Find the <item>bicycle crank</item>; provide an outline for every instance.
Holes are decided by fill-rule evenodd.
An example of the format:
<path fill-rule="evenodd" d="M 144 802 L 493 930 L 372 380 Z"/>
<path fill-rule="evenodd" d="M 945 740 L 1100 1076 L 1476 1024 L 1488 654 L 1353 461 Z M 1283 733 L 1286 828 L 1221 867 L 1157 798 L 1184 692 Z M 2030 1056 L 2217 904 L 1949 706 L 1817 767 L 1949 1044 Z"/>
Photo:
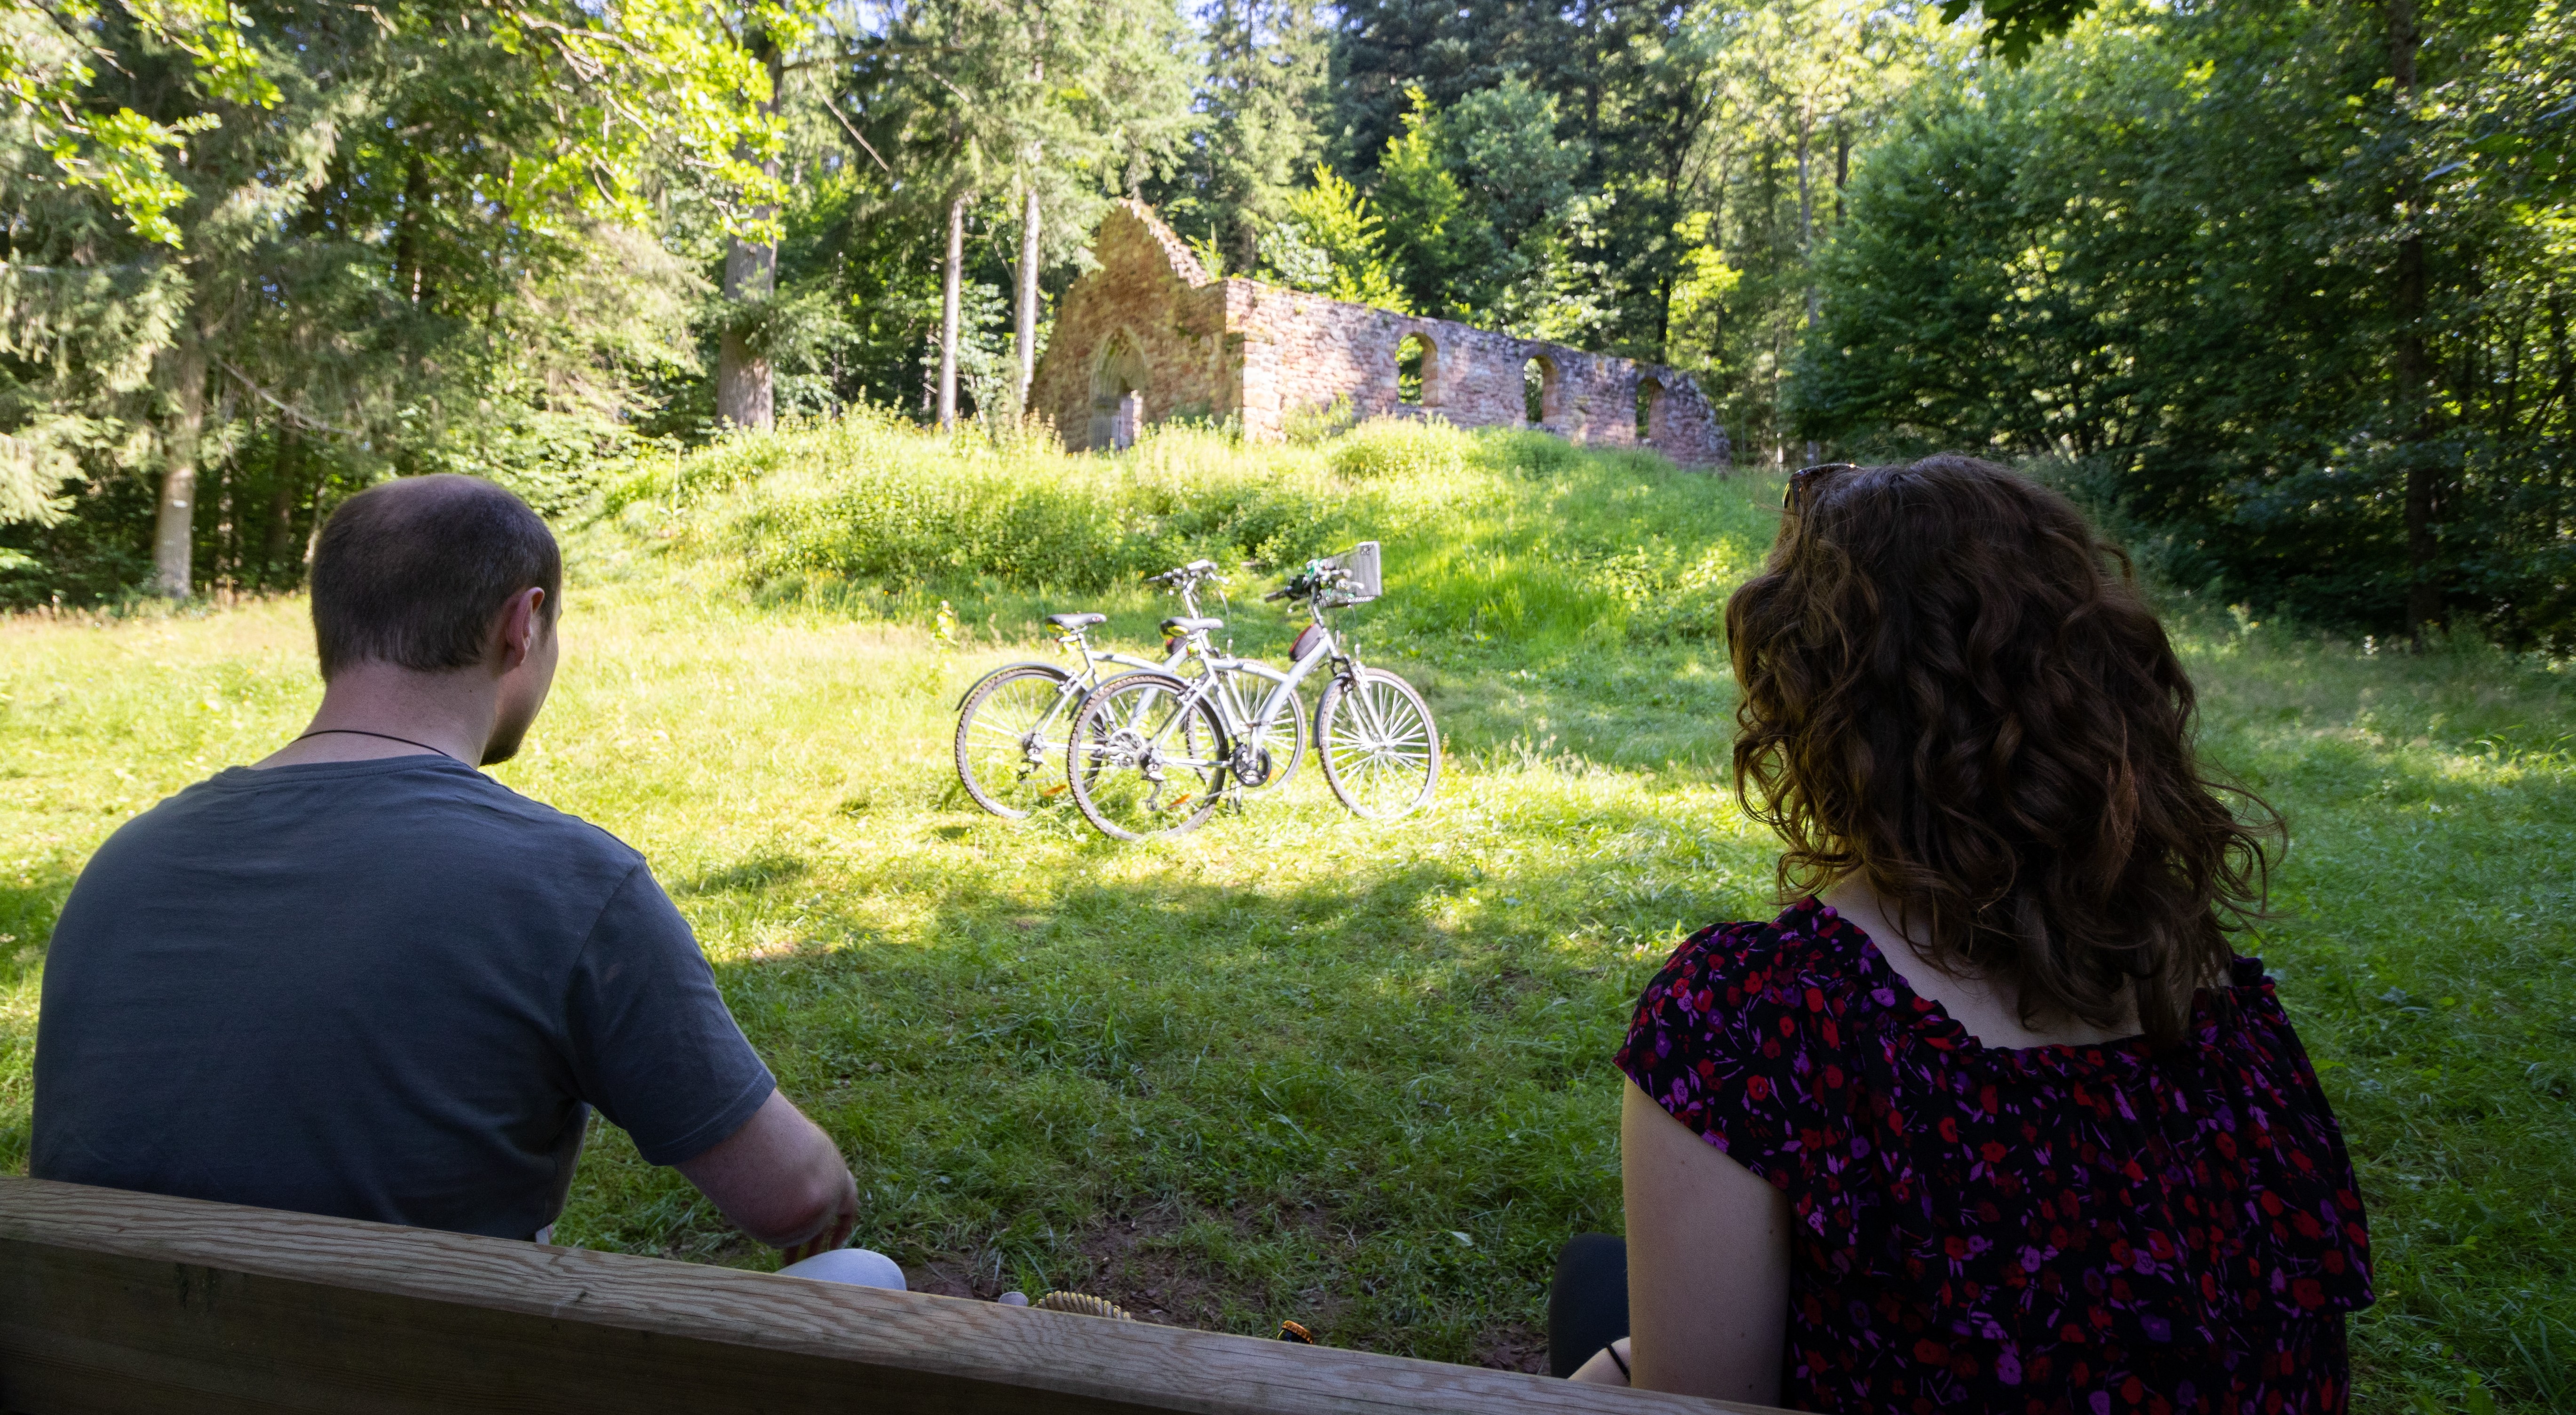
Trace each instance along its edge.
<path fill-rule="evenodd" d="M 1235 745 L 1228 761 L 1228 771 L 1237 784 L 1250 789 L 1258 789 L 1268 782 L 1274 768 L 1272 757 L 1266 747 L 1246 742 Z"/>

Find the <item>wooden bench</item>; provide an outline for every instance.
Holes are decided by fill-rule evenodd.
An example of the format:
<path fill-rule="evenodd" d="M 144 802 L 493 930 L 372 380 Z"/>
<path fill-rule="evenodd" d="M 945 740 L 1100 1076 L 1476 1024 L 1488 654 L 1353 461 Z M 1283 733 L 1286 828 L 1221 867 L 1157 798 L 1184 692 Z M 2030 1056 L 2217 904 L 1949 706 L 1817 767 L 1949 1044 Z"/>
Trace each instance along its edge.
<path fill-rule="evenodd" d="M 1211 1415 L 1311 1415 L 1441 1411 L 1480 1415 L 1675 1415 L 1751 1408 L 1372 1354 L 836 1285 L 674 1262 L 0 1176 L 0 1409 L 27 1415 L 63 1412 L 432 1411 L 803 1412 L 1207 1412 Z"/>

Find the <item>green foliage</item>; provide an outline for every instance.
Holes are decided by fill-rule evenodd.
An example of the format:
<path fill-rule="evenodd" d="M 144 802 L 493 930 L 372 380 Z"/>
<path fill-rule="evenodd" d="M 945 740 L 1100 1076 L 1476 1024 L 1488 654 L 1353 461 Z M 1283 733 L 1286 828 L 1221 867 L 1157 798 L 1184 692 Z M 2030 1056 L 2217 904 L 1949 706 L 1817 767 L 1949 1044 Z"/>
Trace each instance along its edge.
<path fill-rule="evenodd" d="M 1319 163 L 1312 172 L 1312 185 L 1282 197 L 1285 216 L 1262 246 L 1263 257 L 1286 269 L 1289 283 L 1298 283 L 1336 298 L 1409 313 L 1410 304 L 1397 286 L 1384 246 L 1384 222 L 1352 184 Z M 1321 255 L 1320 265 L 1308 251 Z"/>
<path fill-rule="evenodd" d="M 2514 644 L 2576 645 L 2576 405 L 2552 390 L 2576 387 L 2564 326 L 2576 245 L 2565 215 L 2568 190 L 2518 156 L 2487 159 L 2470 142 L 2534 56 L 2516 42 L 2446 60 L 2459 103 L 2419 113 L 2393 107 L 2386 91 L 2384 29 L 2366 11 L 2289 11 L 2264 26 L 2203 12 L 2125 11 L 2015 71 L 1986 69 L 1924 86 L 1854 181 L 1850 218 L 1815 268 L 1825 313 L 1805 345 L 1790 397 L 1807 437 L 1892 454 L 1941 446 L 2070 459 L 2117 511 L 2164 543 L 2168 573 L 2276 611 L 2365 633 L 2404 632 L 2417 555 L 2408 524 L 2409 481 L 2424 489 L 2425 573 L 2452 614 Z M 2409 331 L 2429 345 L 2427 402 L 2409 394 L 2400 355 Z M 2423 261 L 2425 316 L 2407 315 L 2398 270 L 2412 245 Z M 2394 195 L 2422 180 L 2440 193 L 2419 216 L 2394 210 Z M 2457 42 L 2506 17 L 2459 13 Z M 2438 178 L 2418 165 L 2451 153 Z"/>
<path fill-rule="evenodd" d="M 113 603 L 135 589 L 164 478 L 194 512 L 195 565 L 163 564 L 177 591 L 295 584 L 312 524 L 336 497 L 390 472 L 462 467 L 572 497 L 572 470 L 621 445 L 644 386 L 693 358 L 682 333 L 696 294 L 691 273 L 637 228 L 649 166 L 666 161 L 693 171 L 711 225 L 751 230 L 777 185 L 754 161 L 774 146 L 762 73 L 723 30 L 657 0 L 610 10 L 395 5 L 361 10 L 283 0 L 244 7 L 72 8 L 95 32 L 97 59 L 29 80 L 78 88 L 82 113 L 140 113 L 170 191 L 90 181 L 63 157 L 46 117 L 13 108 L 0 132 L 0 539 L 21 566 L 0 584 L 0 603 Z M 795 16 L 762 7 L 760 24 L 792 33 Z M 0 26 L 17 26 L 41 12 L 10 6 Z M 12 75 L 35 74 L 12 49 Z"/>
<path fill-rule="evenodd" d="M 1581 144 L 1558 140 L 1557 100 L 1515 76 L 1492 88 L 1473 91 L 1444 113 L 1419 87 L 1410 89 L 1402 130 L 1379 155 L 1373 197 L 1387 219 L 1388 247 L 1414 305 L 1531 334 L 1532 314 L 1544 315 L 1563 292 L 1551 287 L 1562 236 L 1589 216 L 1574 183 L 1586 160 Z M 1565 331 L 1552 329 L 1539 337 L 1560 337 Z"/>
<path fill-rule="evenodd" d="M 1334 473 L 1348 480 L 1434 480 L 1454 478 L 1464 470 L 1472 441 L 1443 422 L 1428 418 L 1381 418 L 1365 421 L 1328 447 L 1327 462 Z"/>
<path fill-rule="evenodd" d="M 63 187 L 99 193 L 136 237 L 171 248 L 183 245 L 183 235 L 168 213 L 188 195 L 167 167 L 167 155 L 216 120 L 205 112 L 160 119 L 121 105 L 104 112 L 87 95 L 102 58 L 115 64 L 112 51 L 81 41 L 96 32 L 120 30 L 163 50 L 184 55 L 194 78 L 220 99 L 261 108 L 280 98 L 247 39 L 248 13 L 216 0 L 164 0 L 149 4 L 121 3 L 112 16 L 90 0 L 0 0 L 0 120 L 9 130 L 5 145 L 45 155 Z"/>
<path fill-rule="evenodd" d="M 1389 246 L 1411 301 L 1424 310 L 1455 314 L 1469 304 L 1456 288 L 1461 276 L 1476 270 L 1478 259 L 1491 257 L 1495 240 L 1490 225 L 1474 222 L 1466 213 L 1466 196 L 1455 176 L 1448 170 L 1437 147 L 1429 100 L 1416 88 L 1403 133 L 1390 139 L 1379 159 L 1374 199 L 1389 221 Z"/>
<path fill-rule="evenodd" d="M 1212 270 L 1250 270 L 1262 257 L 1261 242 L 1287 215 L 1286 198 L 1323 155 L 1319 118 L 1330 110 L 1325 91 L 1328 40 L 1311 0 L 1216 0 L 1201 11 L 1208 66 L 1197 99 L 1202 121 L 1189 137 L 1189 149 L 1179 172 L 1147 186 L 1146 193 L 1176 229 L 1208 244 Z"/>

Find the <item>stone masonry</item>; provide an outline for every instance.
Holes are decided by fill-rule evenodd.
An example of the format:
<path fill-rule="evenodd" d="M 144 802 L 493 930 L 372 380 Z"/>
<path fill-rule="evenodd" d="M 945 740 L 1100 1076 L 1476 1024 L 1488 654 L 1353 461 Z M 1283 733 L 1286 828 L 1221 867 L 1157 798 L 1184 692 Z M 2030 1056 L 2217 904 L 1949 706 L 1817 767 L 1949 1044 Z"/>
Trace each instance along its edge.
<path fill-rule="evenodd" d="M 1213 279 L 1183 243 L 1142 203 L 1122 200 L 1103 219 L 1092 248 L 1099 265 L 1066 291 L 1031 390 L 1030 408 L 1051 418 L 1067 446 L 1076 450 L 1124 446 L 1146 424 L 1175 417 L 1238 418 L 1248 438 L 1280 441 L 1289 414 L 1346 400 L 1359 416 L 1437 416 L 1461 427 L 1534 426 L 1584 444 L 1648 447 L 1689 468 L 1725 468 L 1730 441 L 1694 379 L 1679 370 L 1522 339 L 1450 321 L 1414 317 L 1240 278 Z M 1418 402 L 1402 396 L 1398 360 L 1413 341 L 1421 372 Z M 1527 382 L 1534 364 L 1541 387 L 1539 421 L 1529 421 Z"/>

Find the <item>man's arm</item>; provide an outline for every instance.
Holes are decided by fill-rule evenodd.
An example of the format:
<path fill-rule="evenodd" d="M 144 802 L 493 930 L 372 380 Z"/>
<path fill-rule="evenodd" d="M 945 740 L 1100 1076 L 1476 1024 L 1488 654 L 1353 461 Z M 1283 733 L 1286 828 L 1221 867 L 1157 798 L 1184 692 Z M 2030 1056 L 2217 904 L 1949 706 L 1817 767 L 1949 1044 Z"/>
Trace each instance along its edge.
<path fill-rule="evenodd" d="M 760 1242 L 785 1250 L 785 1260 L 791 1262 L 842 1246 L 856 1225 L 857 1198 L 854 1180 L 835 1143 L 775 1089 L 759 1109 L 729 1137 L 675 1166 L 737 1226 Z"/>

